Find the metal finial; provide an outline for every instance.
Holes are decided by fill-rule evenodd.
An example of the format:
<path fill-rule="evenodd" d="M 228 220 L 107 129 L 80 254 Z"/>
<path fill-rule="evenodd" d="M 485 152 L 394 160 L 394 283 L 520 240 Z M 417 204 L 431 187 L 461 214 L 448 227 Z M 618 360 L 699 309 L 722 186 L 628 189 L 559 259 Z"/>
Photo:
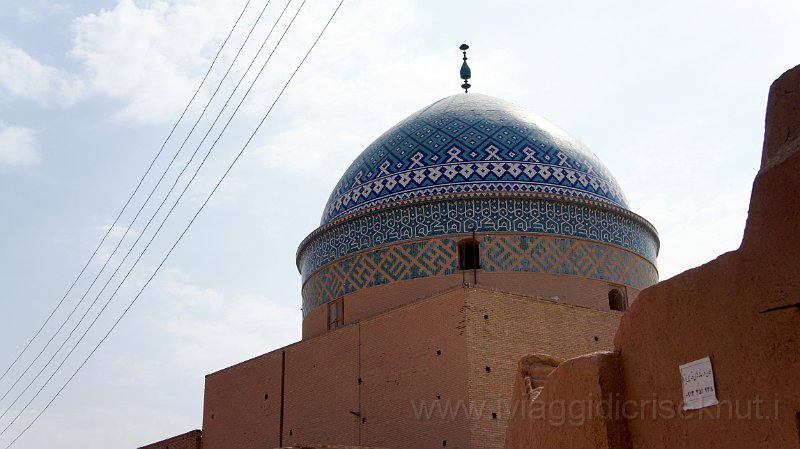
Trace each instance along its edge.
<path fill-rule="evenodd" d="M 463 62 L 460 71 L 460 76 L 465 82 L 460 86 L 468 93 L 468 89 L 472 86 L 467 82 L 471 77 L 471 71 L 467 63 L 466 51 L 470 47 L 466 44 L 462 44 L 459 48 L 463 53 Z"/>

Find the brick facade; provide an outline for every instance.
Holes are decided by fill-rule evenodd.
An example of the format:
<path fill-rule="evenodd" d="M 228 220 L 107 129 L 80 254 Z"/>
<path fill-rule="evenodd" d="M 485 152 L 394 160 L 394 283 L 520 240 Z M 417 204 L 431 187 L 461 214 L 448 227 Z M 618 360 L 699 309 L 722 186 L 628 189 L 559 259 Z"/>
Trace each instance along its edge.
<path fill-rule="evenodd" d="M 469 385 L 470 402 L 486 405 L 479 419 L 471 420 L 470 448 L 503 448 L 507 420 L 519 405 L 512 402 L 512 393 L 518 360 L 529 353 L 546 353 L 563 359 L 610 348 L 622 313 L 602 311 L 545 301 L 533 300 L 529 297 L 502 292 L 477 289 L 468 289 L 467 333 Z"/>
<path fill-rule="evenodd" d="M 398 448 L 440 447 L 457 448 L 497 448 L 503 445 L 507 413 L 501 407 L 510 402 L 517 360 L 533 347 L 564 358 L 609 347 L 621 314 L 557 303 L 553 301 L 477 287 L 457 287 L 269 353 L 207 376 L 203 427 L 204 449 L 251 449 L 307 444 L 359 445 Z M 281 400 L 283 404 L 283 425 L 281 429 Z"/>
<path fill-rule="evenodd" d="M 540 297 L 563 303 L 605 311 L 609 311 L 608 293 L 613 289 L 619 289 L 632 304 L 640 291 L 632 287 L 618 284 L 612 282 L 571 275 L 515 272 L 487 272 L 483 270 L 477 270 L 478 286 L 516 294 Z M 379 314 L 384 311 L 417 301 L 447 289 L 460 287 L 465 282 L 472 285 L 474 279 L 472 270 L 450 275 L 413 279 L 362 289 L 344 297 L 345 307 L 345 324 L 351 324 Z M 303 325 L 303 339 L 327 333 L 327 307 L 319 307 L 304 318 Z"/>
<path fill-rule="evenodd" d="M 202 432 L 199 430 L 194 430 L 183 434 L 141 447 L 139 449 L 202 449 Z"/>

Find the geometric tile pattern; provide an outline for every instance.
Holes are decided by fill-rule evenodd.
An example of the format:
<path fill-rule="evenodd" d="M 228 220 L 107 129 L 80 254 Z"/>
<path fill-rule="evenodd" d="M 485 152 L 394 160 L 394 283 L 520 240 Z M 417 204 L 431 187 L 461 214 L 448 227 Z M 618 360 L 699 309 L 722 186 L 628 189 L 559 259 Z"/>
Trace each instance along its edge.
<path fill-rule="evenodd" d="M 469 192 L 501 191 L 546 193 L 591 199 L 627 209 L 628 205 L 624 195 L 614 178 L 599 159 L 584 145 L 548 121 L 512 104 L 492 97 L 471 93 L 447 97 L 415 113 L 385 133 L 369 146 L 351 165 L 333 191 L 324 211 L 321 223 L 325 224 L 344 214 L 386 203 L 425 196 Z"/>
<path fill-rule="evenodd" d="M 423 202 L 379 210 L 341 222 L 312 235 L 302 243 L 298 252 L 298 267 L 304 281 L 321 267 L 355 253 L 395 242 L 439 236 L 470 233 L 474 228 L 479 234 L 492 233 L 529 233 L 554 235 L 592 240 L 617 246 L 633 252 L 655 264 L 658 251 L 658 242 L 654 229 L 644 220 L 628 212 L 620 212 L 570 201 L 525 197 L 494 196 L 477 198 L 457 198 Z"/>
<path fill-rule="evenodd" d="M 604 280 L 641 289 L 657 283 L 658 275 L 655 266 L 639 256 L 623 249 L 586 240 L 547 235 L 479 234 L 482 270 L 493 272 L 519 272 L 564 274 Z M 456 237 L 443 237 L 397 243 L 351 255 L 325 267 L 312 275 L 302 286 L 303 316 L 331 300 L 360 289 L 402 280 L 451 274 L 457 271 L 457 242 L 464 235 Z"/>

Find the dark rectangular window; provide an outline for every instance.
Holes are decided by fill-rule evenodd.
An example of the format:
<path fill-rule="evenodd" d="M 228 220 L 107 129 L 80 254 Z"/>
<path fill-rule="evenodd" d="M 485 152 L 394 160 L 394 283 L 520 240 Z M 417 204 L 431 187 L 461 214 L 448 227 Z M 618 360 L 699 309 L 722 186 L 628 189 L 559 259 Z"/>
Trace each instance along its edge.
<path fill-rule="evenodd" d="M 465 270 L 480 269 L 480 256 L 479 243 L 476 239 L 470 238 L 461 239 L 457 244 L 458 254 L 458 270 Z"/>
<path fill-rule="evenodd" d="M 344 325 L 343 298 L 339 298 L 328 303 L 328 330 L 334 330 Z"/>
<path fill-rule="evenodd" d="M 609 306 L 610 310 L 621 311 L 625 311 L 628 306 L 628 301 L 626 296 L 624 292 L 624 288 L 617 287 L 611 289 L 608 294 Z"/>

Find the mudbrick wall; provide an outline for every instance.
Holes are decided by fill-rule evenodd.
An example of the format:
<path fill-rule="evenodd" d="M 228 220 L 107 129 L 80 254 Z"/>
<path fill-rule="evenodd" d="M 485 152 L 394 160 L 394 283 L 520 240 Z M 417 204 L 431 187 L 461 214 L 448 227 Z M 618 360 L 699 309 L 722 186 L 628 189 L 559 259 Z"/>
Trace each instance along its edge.
<path fill-rule="evenodd" d="M 479 287 L 458 287 L 251 359 L 207 376 L 203 414 L 202 449 L 265 449 L 285 446 L 331 444 L 387 447 L 395 449 L 428 447 L 465 448 L 502 448 L 517 359 L 532 347 L 564 358 L 610 347 L 622 313 L 602 311 Z M 169 439 L 147 449 L 166 449 Z"/>
<path fill-rule="evenodd" d="M 629 303 L 633 303 L 638 295 L 639 289 L 607 281 L 572 275 L 540 273 L 512 272 L 495 273 L 478 270 L 476 276 L 478 286 L 528 296 L 547 298 L 555 298 L 559 302 L 608 311 L 609 307 L 608 292 L 613 289 L 618 289 L 625 295 Z M 433 292 L 439 292 L 460 286 L 464 283 L 474 284 L 473 271 L 468 271 L 446 276 L 437 276 L 405 280 L 362 289 L 344 296 L 345 324 L 351 324 L 390 309 L 431 296 Z M 303 319 L 303 339 L 309 338 L 327 333 L 327 307 L 318 307 Z M 586 259 L 587 266 L 593 263 Z"/>
<path fill-rule="evenodd" d="M 427 299 L 289 346 L 209 375 L 206 380 L 203 433 L 204 449 L 259 449 L 298 445 L 356 445 L 390 447 L 437 447 L 447 440 L 449 447 L 466 447 L 468 429 L 466 422 L 454 420 L 434 414 L 428 419 L 417 419 L 412 404 L 414 400 L 431 402 L 437 398 L 456 402 L 466 399 L 466 347 L 462 329 L 464 318 L 462 293 L 460 288 Z"/>
<path fill-rule="evenodd" d="M 155 443 L 138 448 L 140 449 L 201 449 L 202 445 L 201 435 L 202 435 L 200 430 L 194 430 L 181 435 L 180 435 Z"/>
<path fill-rule="evenodd" d="M 800 65 L 786 72 L 773 83 L 770 91 L 761 168 L 754 182 L 746 228 L 740 248 L 642 291 L 623 318 L 614 340 L 615 352 L 596 354 L 562 363 L 547 379 L 539 396 L 526 392 L 524 372 L 518 371 L 515 395 L 526 412 L 514 416 L 507 430 L 506 449 L 531 448 L 628 448 L 637 449 L 718 448 L 723 449 L 800 448 L 800 220 Z M 682 378 L 678 366 L 707 357 L 711 362 L 718 404 L 684 411 Z M 565 409 L 563 421 L 541 411 Z"/>
<path fill-rule="evenodd" d="M 605 311 L 548 301 L 533 300 L 529 297 L 498 291 L 471 289 L 467 291 L 467 337 L 468 359 L 466 369 L 469 374 L 469 399 L 474 412 L 470 420 L 470 447 L 490 449 L 503 447 L 508 419 L 517 413 L 518 406 L 512 399 L 512 390 L 518 360 L 530 351 L 547 353 L 562 358 L 574 357 L 587 353 L 611 348 L 613 336 L 618 326 L 621 312 Z"/>

